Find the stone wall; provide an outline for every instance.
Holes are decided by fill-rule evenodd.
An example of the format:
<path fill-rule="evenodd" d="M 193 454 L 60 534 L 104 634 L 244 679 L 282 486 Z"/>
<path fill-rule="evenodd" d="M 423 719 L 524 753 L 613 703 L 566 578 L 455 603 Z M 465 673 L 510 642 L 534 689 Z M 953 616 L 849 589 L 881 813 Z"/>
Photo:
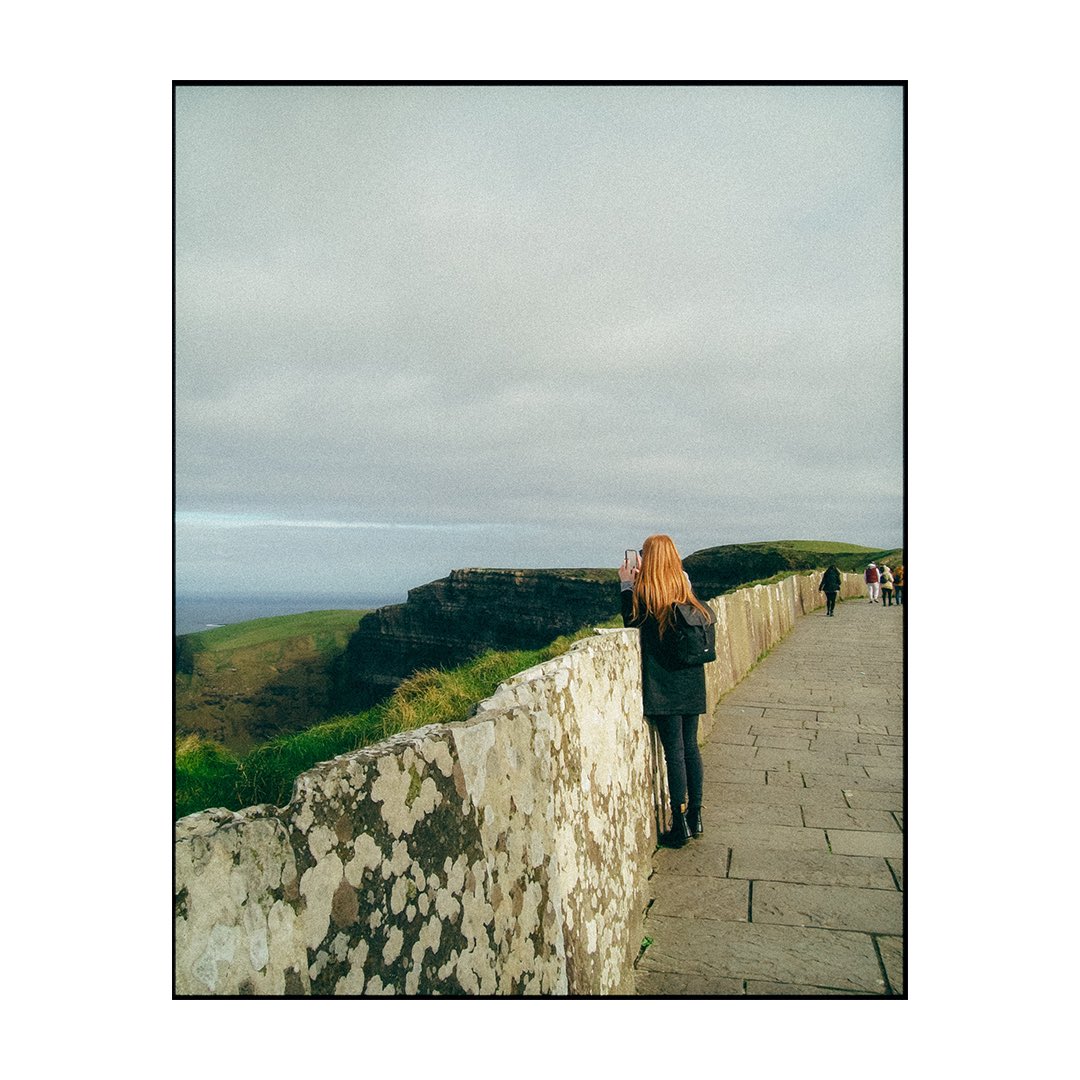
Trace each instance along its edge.
<path fill-rule="evenodd" d="M 634 961 L 640 950 L 646 887 L 663 799 L 662 759 L 642 712 L 637 631 L 614 630 L 578 643 L 568 653 L 506 681 L 465 723 L 422 728 L 316 766 L 299 778 L 288 806 L 204 811 L 176 823 L 176 995 L 561 994 L 632 994 Z M 709 710 L 792 627 L 796 616 L 822 604 L 814 573 L 716 598 L 718 659 L 707 668 Z M 845 575 L 843 596 L 864 592 L 859 575 Z"/>

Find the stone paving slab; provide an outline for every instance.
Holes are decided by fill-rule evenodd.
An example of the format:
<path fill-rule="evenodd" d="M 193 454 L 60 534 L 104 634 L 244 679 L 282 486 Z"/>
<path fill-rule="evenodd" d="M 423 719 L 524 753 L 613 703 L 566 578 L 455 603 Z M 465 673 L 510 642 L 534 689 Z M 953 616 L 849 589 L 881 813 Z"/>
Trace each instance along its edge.
<path fill-rule="evenodd" d="M 756 736 L 753 745 L 766 748 L 778 749 L 801 750 L 805 751 L 810 749 L 811 743 L 815 741 L 808 732 L 804 737 L 799 737 L 787 735 L 764 735 Z"/>
<path fill-rule="evenodd" d="M 867 734 L 889 735 L 888 724 L 884 722 L 875 723 L 869 720 L 864 720 L 857 716 L 852 719 L 837 719 L 830 717 L 813 722 L 806 722 L 804 726 L 819 731 L 843 731 Z"/>
<path fill-rule="evenodd" d="M 898 887 L 902 892 L 904 889 L 904 864 L 905 860 L 901 858 L 888 857 L 886 861 L 898 883 Z"/>
<path fill-rule="evenodd" d="M 853 791 L 845 798 L 852 808 L 889 810 L 898 811 L 903 809 L 903 791 L 879 791 L 858 789 Z"/>
<path fill-rule="evenodd" d="M 812 707 L 805 710 L 796 710 L 789 708 L 784 709 L 778 708 L 766 708 L 762 723 L 775 722 L 783 720 L 801 723 L 806 719 L 808 713 L 816 715 L 816 710 Z"/>
<path fill-rule="evenodd" d="M 795 788 L 805 790 L 801 774 L 779 769 L 771 769 L 766 772 L 766 782 L 767 786 Z"/>
<path fill-rule="evenodd" d="M 875 858 L 823 852 L 761 850 L 744 848 L 733 851 L 727 871 L 730 877 L 808 884 L 833 885 L 894 890 L 895 882 L 884 857 Z"/>
<path fill-rule="evenodd" d="M 672 873 L 653 878 L 652 905 L 649 910 L 650 917 L 661 916 L 739 921 L 749 921 L 749 881 L 707 877 Z"/>
<path fill-rule="evenodd" d="M 830 848 L 835 854 L 858 856 L 883 856 L 899 858 L 904 856 L 904 836 L 898 832 L 891 833 L 839 830 L 830 829 L 827 834 Z"/>
<path fill-rule="evenodd" d="M 740 734 L 730 733 L 721 735 L 719 738 L 714 734 L 710 746 L 720 747 L 731 746 L 756 746 L 756 737 L 751 734 Z"/>
<path fill-rule="evenodd" d="M 858 748 L 874 744 L 863 743 L 862 739 L 870 737 L 863 733 L 854 731 L 820 730 L 815 733 L 812 741 L 815 748 L 826 748 L 843 749 L 850 752 L 858 752 Z"/>
<path fill-rule="evenodd" d="M 712 843 L 738 848 L 749 847 L 759 851 L 773 850 L 788 851 L 828 851 L 826 830 L 765 824 L 741 825 L 731 824 L 711 830 Z M 886 854 L 899 854 L 891 851 Z"/>
<path fill-rule="evenodd" d="M 865 770 L 871 779 L 890 779 L 902 782 L 904 773 L 902 768 L 883 765 L 865 765 Z"/>
<path fill-rule="evenodd" d="M 772 783 L 774 774 L 769 774 L 770 782 L 765 784 L 765 773 L 759 773 L 757 784 L 732 783 L 721 780 L 716 784 L 711 783 L 707 773 L 703 787 L 703 797 L 706 805 L 718 804 L 819 805 L 846 807 L 848 802 L 843 793 L 843 785 L 839 782 L 827 787 L 822 785 L 811 788 L 804 787 L 800 777 L 795 776 L 791 783 Z M 859 798 L 870 798 L 871 793 L 860 794 Z M 892 793 L 884 793 L 888 797 L 894 797 Z M 872 793 L 882 797 L 883 793 Z"/>
<path fill-rule="evenodd" d="M 655 937 L 638 964 L 643 971 L 666 971 L 699 976 L 821 986 L 871 994 L 884 994 L 887 988 L 872 937 L 867 934 L 802 927 L 750 924 L 656 916 L 647 920 Z"/>
<path fill-rule="evenodd" d="M 753 746 L 744 746 L 728 744 L 723 744 L 719 746 L 709 745 L 702 753 L 702 760 L 704 764 L 715 764 L 730 768 L 765 769 L 763 765 L 756 760 L 757 748 Z"/>
<path fill-rule="evenodd" d="M 875 791 L 896 792 L 902 792 L 903 788 L 902 780 L 893 778 L 879 779 L 858 776 L 854 774 L 863 771 L 852 768 L 850 779 L 846 779 L 842 785 L 845 790 L 865 792 Z M 809 788 L 825 786 L 834 787 L 838 784 L 838 773 L 816 773 L 804 772 L 802 776 L 805 784 Z"/>
<path fill-rule="evenodd" d="M 722 802 L 714 806 L 707 803 L 703 806 L 702 819 L 707 833 L 714 827 L 721 827 L 725 825 L 780 825 L 796 827 L 804 825 L 802 806 L 795 804 L 779 805 L 755 803 L 730 804 Z"/>
<path fill-rule="evenodd" d="M 764 786 L 766 782 L 766 774 L 764 770 L 759 770 L 710 767 L 712 762 L 703 756 L 703 765 L 709 778 L 704 781 L 703 797 L 707 802 L 709 798 L 709 788 L 711 784 L 759 786 Z"/>
<path fill-rule="evenodd" d="M 754 923 L 769 923 L 893 934 L 900 935 L 903 929 L 903 897 L 901 893 L 877 889 L 863 889 L 840 886 L 815 886 L 759 881 L 754 883 L 751 909 Z"/>
<path fill-rule="evenodd" d="M 714 715 L 716 722 L 721 724 L 726 720 L 734 720 L 751 719 L 762 716 L 764 706 L 747 706 L 728 703 L 730 699 L 726 699 L 715 710 Z"/>
<path fill-rule="evenodd" d="M 846 755 L 847 764 L 865 768 L 870 767 L 877 767 L 892 765 L 890 761 L 882 756 L 878 748 L 861 744 L 856 750 L 847 750 Z"/>
<path fill-rule="evenodd" d="M 858 830 L 893 833 L 901 831 L 892 814 L 885 810 L 863 809 L 843 809 L 832 807 L 808 806 L 803 811 L 804 822 L 808 827 L 832 830 Z"/>
<path fill-rule="evenodd" d="M 876 941 L 883 965 L 884 964 L 888 981 L 894 994 L 904 994 L 904 942 L 902 937 L 878 937 Z"/>
<path fill-rule="evenodd" d="M 902 756 L 903 752 L 903 745 L 904 741 L 904 737 L 880 734 L 868 733 L 859 735 L 859 741 L 865 743 L 872 743 L 878 746 L 879 751 L 884 752 L 886 748 L 891 752 L 895 753 Z"/>
<path fill-rule="evenodd" d="M 750 725 L 750 734 L 757 736 L 774 734 L 779 735 L 789 735 L 797 737 L 811 737 L 816 727 L 813 717 L 817 714 L 805 713 L 802 717 L 776 721 L 771 719 L 767 721 L 763 720 L 757 721 Z"/>
<path fill-rule="evenodd" d="M 667 972 L 639 971 L 637 977 L 637 996 L 737 997 L 746 994 L 744 980 L 696 975 L 678 974 Z"/>
<path fill-rule="evenodd" d="M 849 605 L 842 618 L 828 619 L 819 611 L 798 619 L 793 631 L 717 706 L 709 740 L 702 747 L 705 778 L 702 836 L 679 850 L 661 849 L 654 857 L 650 907 L 643 926 L 647 942 L 636 969 L 637 993 L 658 996 L 879 996 L 903 994 L 903 798 L 902 619 L 881 619 L 881 608 Z"/>
<path fill-rule="evenodd" d="M 845 752 L 827 749 L 802 751 L 791 751 L 759 749 L 753 763 L 753 767 L 775 768 L 782 765 L 792 772 L 811 772 L 821 774 L 837 774 L 850 775 L 852 771 Z"/>
<path fill-rule="evenodd" d="M 857 991 L 840 990 L 829 987 L 799 986 L 769 982 L 745 981 L 743 993 L 748 997 L 764 997 L 781 996 L 785 997 L 800 996 L 861 996 Z"/>
<path fill-rule="evenodd" d="M 748 720 L 730 721 L 714 723 L 710 733 L 710 740 L 714 742 L 721 742 L 727 740 L 734 740 L 748 734 L 752 726 L 752 722 Z"/>
<path fill-rule="evenodd" d="M 654 878 L 667 874 L 723 878 L 727 878 L 727 870 L 730 859 L 730 849 L 711 843 L 706 843 L 704 837 L 699 840 L 690 842 L 683 849 L 658 849 L 654 856 Z M 649 934 L 647 919 L 644 933 Z M 888 880 L 892 885 L 892 879 L 890 874 Z M 889 870 L 885 867 L 886 875 Z"/>

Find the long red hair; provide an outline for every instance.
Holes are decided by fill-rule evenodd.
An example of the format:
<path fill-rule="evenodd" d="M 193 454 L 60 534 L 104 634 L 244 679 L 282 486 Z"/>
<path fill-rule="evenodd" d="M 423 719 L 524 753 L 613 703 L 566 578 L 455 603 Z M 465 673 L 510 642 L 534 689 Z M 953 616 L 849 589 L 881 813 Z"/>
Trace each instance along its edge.
<path fill-rule="evenodd" d="M 640 568 L 634 584 L 632 613 L 635 622 L 646 612 L 656 618 L 661 637 L 672 620 L 672 604 L 689 603 L 712 620 L 712 614 L 694 595 L 673 540 L 665 534 L 657 534 L 647 538 L 643 544 Z"/>

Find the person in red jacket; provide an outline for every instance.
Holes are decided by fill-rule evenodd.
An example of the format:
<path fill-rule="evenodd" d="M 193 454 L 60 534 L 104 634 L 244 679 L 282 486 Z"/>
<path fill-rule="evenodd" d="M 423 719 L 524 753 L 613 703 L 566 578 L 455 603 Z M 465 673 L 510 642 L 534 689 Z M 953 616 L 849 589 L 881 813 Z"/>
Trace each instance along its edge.
<path fill-rule="evenodd" d="M 874 562 L 871 562 L 865 572 L 864 578 L 868 588 L 869 602 L 878 604 L 880 596 L 880 576 L 878 568 Z"/>

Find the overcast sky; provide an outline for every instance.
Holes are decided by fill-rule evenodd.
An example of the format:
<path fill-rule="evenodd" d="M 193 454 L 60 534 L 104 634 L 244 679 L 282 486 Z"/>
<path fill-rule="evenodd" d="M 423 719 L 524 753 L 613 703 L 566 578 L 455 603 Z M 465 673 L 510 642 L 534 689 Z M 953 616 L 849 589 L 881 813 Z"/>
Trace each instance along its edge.
<path fill-rule="evenodd" d="M 177 588 L 180 593 L 290 591 L 388 599 L 461 566 L 610 566 L 651 532 L 669 532 L 683 554 L 717 544 L 776 539 L 822 539 L 888 547 L 902 543 L 903 128 L 901 87 L 737 86 L 203 87 L 176 90 L 176 440 Z"/>

